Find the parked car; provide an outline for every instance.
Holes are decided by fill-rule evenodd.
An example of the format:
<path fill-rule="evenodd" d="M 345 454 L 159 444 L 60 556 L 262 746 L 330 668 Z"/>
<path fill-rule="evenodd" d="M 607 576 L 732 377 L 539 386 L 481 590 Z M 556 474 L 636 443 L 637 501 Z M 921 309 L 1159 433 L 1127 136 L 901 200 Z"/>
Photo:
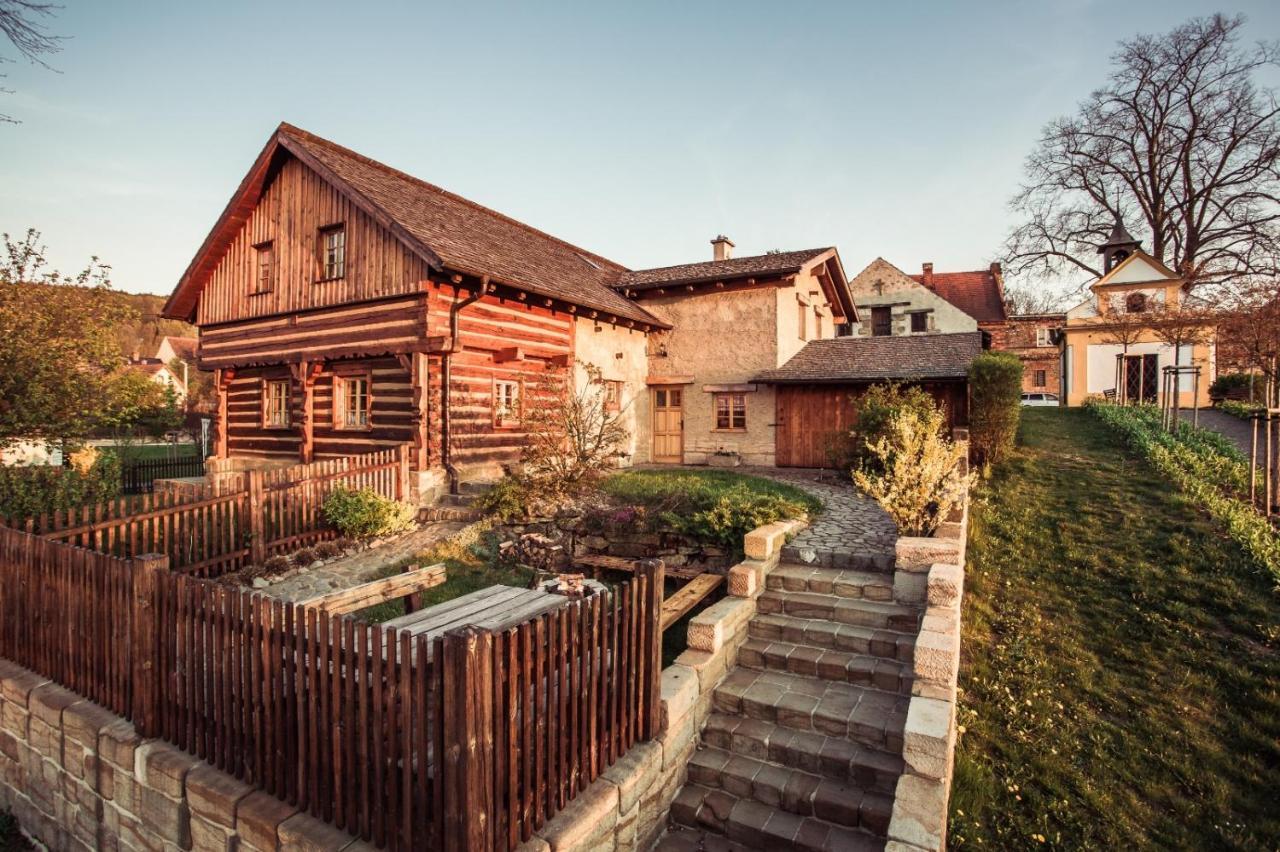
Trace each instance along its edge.
<path fill-rule="evenodd" d="M 1057 407 L 1059 404 L 1059 398 L 1057 394 L 1044 392 L 1030 392 L 1021 394 L 1021 406 L 1052 406 Z"/>

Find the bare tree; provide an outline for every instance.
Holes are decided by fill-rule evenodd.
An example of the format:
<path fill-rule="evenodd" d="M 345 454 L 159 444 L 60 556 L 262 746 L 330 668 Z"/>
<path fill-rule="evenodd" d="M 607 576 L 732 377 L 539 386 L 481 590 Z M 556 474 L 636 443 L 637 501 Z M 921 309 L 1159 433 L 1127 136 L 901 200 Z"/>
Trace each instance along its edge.
<path fill-rule="evenodd" d="M 60 51 L 62 37 L 49 34 L 46 29 L 45 19 L 51 18 L 62 6 L 38 0 L 0 0 L 0 31 L 25 59 L 53 71 L 43 57 Z M 0 122 L 17 124 L 20 120 L 0 112 Z M 0 88 L 0 93 L 11 94 L 12 89 Z M 5 57 L 0 57 L 0 63 L 14 61 Z"/>
<path fill-rule="evenodd" d="M 1223 312 L 1218 329 L 1219 343 L 1218 360 L 1256 373 L 1263 379 L 1264 401 L 1268 406 L 1280 406 L 1280 278 L 1259 278 L 1240 286 L 1229 309 Z"/>
<path fill-rule="evenodd" d="M 1080 285 L 1101 274 L 1096 251 L 1118 219 L 1149 235 L 1148 251 L 1192 283 L 1227 282 L 1252 274 L 1274 272 L 1280 253 L 1280 111 L 1274 90 L 1257 86 L 1254 78 L 1280 64 L 1280 46 L 1268 42 L 1245 48 L 1239 44 L 1244 18 L 1217 16 L 1193 19 L 1163 35 L 1141 35 L 1120 43 L 1108 81 L 1080 104 L 1077 114 L 1050 122 L 1026 163 L 1026 181 L 1010 204 L 1022 220 L 1006 241 L 1005 262 L 1011 272 L 1045 279 L 1076 276 Z"/>
<path fill-rule="evenodd" d="M 1022 286 L 1013 286 L 1005 288 L 1005 299 L 1007 311 L 1010 315 L 1028 315 L 1060 313 L 1064 310 L 1064 300 L 1062 292 L 1046 289 L 1039 289 Z"/>

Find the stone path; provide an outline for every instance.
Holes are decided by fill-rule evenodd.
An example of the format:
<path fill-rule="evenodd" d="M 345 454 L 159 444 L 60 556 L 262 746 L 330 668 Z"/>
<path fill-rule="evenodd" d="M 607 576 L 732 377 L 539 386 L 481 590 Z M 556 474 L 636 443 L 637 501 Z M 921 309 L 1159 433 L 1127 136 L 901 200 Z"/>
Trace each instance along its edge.
<path fill-rule="evenodd" d="M 832 568 L 856 568 L 866 570 L 892 570 L 897 532 L 892 519 L 878 504 L 858 492 L 851 481 L 842 481 L 833 472 L 813 469 L 753 467 L 742 467 L 735 471 L 768 478 L 794 485 L 824 501 L 824 511 L 783 550 L 783 558 L 806 564 Z"/>
<path fill-rule="evenodd" d="M 713 692 L 713 709 L 689 764 L 688 780 L 671 806 L 671 828 L 655 847 L 655 852 L 739 852 L 743 850 L 843 850 L 865 852 L 884 849 L 898 780 L 903 772 L 904 727 L 913 684 L 913 663 L 922 607 L 894 601 L 893 548 L 897 536 L 886 515 L 848 485 L 819 480 L 817 472 L 780 469 L 738 469 L 795 484 L 823 498 L 828 509 L 783 551 L 781 563 L 769 574 L 735 666 Z M 815 550 L 818 558 L 800 561 Z"/>
<path fill-rule="evenodd" d="M 377 578 L 378 574 L 388 566 L 413 557 L 462 529 L 466 524 L 460 521 L 438 521 L 425 524 L 414 532 L 377 547 L 361 551 L 311 570 L 307 570 L 266 586 L 260 591 L 286 601 L 298 601 L 361 584 Z"/>
<path fill-rule="evenodd" d="M 1241 451 L 1248 458 L 1250 454 L 1252 423 L 1219 411 L 1210 409 L 1201 409 L 1199 413 L 1199 427 L 1220 433 L 1231 440 Z M 1191 423 L 1194 415 L 1192 411 L 1183 410 L 1179 412 L 1184 421 Z"/>

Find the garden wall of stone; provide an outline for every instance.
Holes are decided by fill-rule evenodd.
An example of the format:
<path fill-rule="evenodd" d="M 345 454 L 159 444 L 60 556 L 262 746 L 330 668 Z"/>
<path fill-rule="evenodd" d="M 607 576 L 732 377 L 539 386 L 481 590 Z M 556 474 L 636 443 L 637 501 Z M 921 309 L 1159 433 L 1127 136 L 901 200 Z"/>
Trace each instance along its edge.
<path fill-rule="evenodd" d="M 947 816 L 956 738 L 957 685 L 960 656 L 961 616 L 969 503 L 967 493 L 961 505 L 932 537 L 900 537 L 896 544 L 894 595 L 896 600 L 925 605 L 924 613 L 914 652 L 914 679 L 904 732 L 904 773 L 898 781 L 888 833 L 887 852 L 936 852 L 945 848 Z"/>
<path fill-rule="evenodd" d="M 744 537 L 745 560 L 729 569 L 727 596 L 692 618 L 688 627 L 688 648 L 662 674 L 661 696 L 662 734 L 655 740 L 638 744 L 521 847 L 528 852 L 582 852 L 613 848 L 622 852 L 648 849 L 665 828 L 668 809 L 686 779 L 688 763 L 704 723 L 711 712 L 713 690 L 736 661 L 738 651 L 747 638 L 748 625 L 756 611 L 756 599 L 764 588 L 764 578 L 778 563 L 785 540 L 805 525 L 798 521 L 783 521 L 759 528 Z"/>
<path fill-rule="evenodd" d="M 218 770 L 165 742 L 140 738 L 131 723 L 17 665 L 0 660 L 0 810 L 10 810 L 24 831 L 55 852 L 90 850 L 168 852 L 176 850 L 270 852 L 277 850 L 373 850 L 369 846 Z"/>

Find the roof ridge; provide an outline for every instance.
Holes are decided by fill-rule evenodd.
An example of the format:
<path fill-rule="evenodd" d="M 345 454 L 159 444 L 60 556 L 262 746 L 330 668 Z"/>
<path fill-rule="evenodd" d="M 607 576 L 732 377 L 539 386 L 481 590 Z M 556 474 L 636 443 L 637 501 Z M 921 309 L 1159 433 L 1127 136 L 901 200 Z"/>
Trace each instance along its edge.
<path fill-rule="evenodd" d="M 826 246 L 817 248 L 792 250 L 773 252 L 767 252 L 760 254 L 729 258 L 725 260 L 715 260 L 715 259 L 672 264 L 665 266 L 628 270 L 632 272 L 659 272 L 665 270 L 694 266 L 707 265 L 718 263 L 732 263 L 736 261 L 754 260 L 777 255 L 793 255 L 802 254 L 808 256 L 815 256 L 821 253 L 832 250 L 835 246 Z"/>
<path fill-rule="evenodd" d="M 505 214 L 372 158 L 292 124 L 282 121 L 277 129 L 298 137 L 303 141 L 322 144 L 374 168 L 410 181 L 475 209 L 503 220 L 528 232 L 553 241 L 573 251 L 600 261 L 617 272 L 629 271 L 628 267 L 551 234 Z"/>

